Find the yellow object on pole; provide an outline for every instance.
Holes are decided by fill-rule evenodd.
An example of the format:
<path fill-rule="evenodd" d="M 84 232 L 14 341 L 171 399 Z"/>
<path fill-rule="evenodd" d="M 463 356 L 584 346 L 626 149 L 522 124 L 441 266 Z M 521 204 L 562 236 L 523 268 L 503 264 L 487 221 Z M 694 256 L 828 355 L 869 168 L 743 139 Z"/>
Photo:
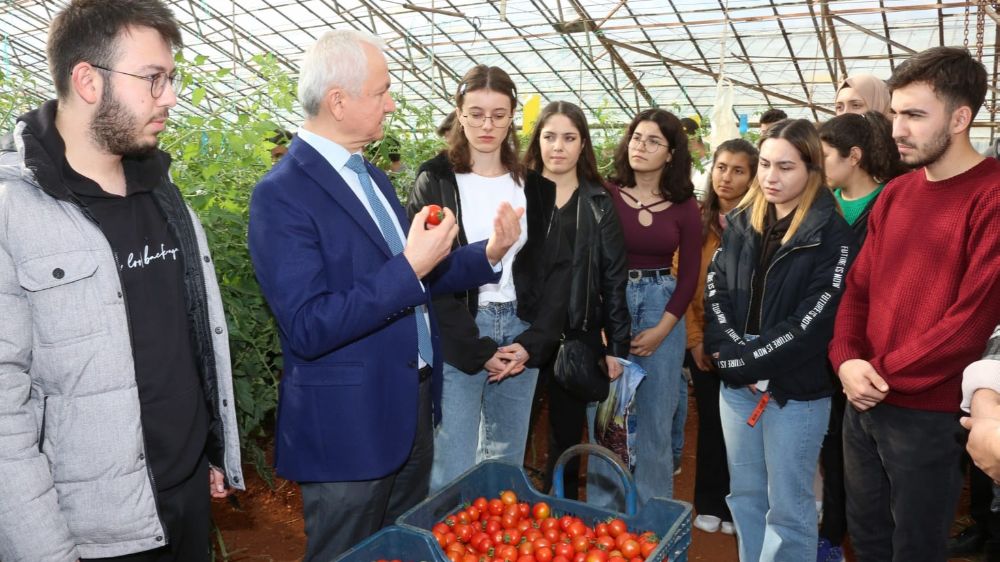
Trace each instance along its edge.
<path fill-rule="evenodd" d="M 527 135 L 531 134 L 540 114 L 541 106 L 540 108 L 541 98 L 539 94 L 534 94 L 527 99 L 523 106 L 522 134 Z"/>

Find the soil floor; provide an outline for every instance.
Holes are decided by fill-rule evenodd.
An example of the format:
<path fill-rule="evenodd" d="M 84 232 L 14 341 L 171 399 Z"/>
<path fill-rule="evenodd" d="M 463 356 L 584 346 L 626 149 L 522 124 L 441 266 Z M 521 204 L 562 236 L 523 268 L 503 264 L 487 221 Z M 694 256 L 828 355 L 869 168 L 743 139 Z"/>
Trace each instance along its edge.
<path fill-rule="evenodd" d="M 273 490 L 261 479 L 252 466 L 248 465 L 244 467 L 248 490 L 238 495 L 235 500 L 213 500 L 213 514 L 217 529 L 216 559 L 234 562 L 288 562 L 301 560 L 305 549 L 301 499 L 297 484 L 277 478 Z M 736 543 L 735 537 L 693 529 L 692 543 L 689 553 L 689 561 L 724 562 L 737 562 Z M 697 408 L 693 396 L 689 396 L 689 416 L 685 430 L 685 444 L 680 473 L 675 480 L 676 499 L 693 502 L 697 424 Z M 538 486 L 540 471 L 547 461 L 547 404 L 543 395 L 539 400 L 526 454 L 525 465 Z M 960 514 L 967 511 L 968 495 L 965 489 L 956 528 L 968 524 L 968 519 Z M 981 557 L 955 558 L 951 562 L 981 562 Z M 848 546 L 847 560 L 851 562 L 855 560 Z M 581 489 L 581 498 L 586 493 Z"/>

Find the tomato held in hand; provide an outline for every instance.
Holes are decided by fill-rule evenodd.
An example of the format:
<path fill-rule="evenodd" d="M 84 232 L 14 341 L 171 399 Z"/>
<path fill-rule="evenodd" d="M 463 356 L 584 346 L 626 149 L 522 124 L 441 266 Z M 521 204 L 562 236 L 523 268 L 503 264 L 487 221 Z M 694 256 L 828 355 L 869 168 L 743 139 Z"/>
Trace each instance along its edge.
<path fill-rule="evenodd" d="M 428 216 L 426 222 L 427 225 L 439 225 L 443 220 L 445 215 L 441 206 L 435 204 L 427 205 L 428 211 Z"/>

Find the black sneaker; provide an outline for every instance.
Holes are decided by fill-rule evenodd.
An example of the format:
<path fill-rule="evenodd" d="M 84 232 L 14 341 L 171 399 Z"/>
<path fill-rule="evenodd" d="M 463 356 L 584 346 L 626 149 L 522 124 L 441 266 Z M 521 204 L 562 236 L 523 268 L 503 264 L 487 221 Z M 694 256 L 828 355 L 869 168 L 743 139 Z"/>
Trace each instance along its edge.
<path fill-rule="evenodd" d="M 949 538 L 948 545 L 948 552 L 951 557 L 971 555 L 979 553 L 983 551 L 986 538 L 985 534 L 981 526 L 975 523 L 970 525 L 955 535 Z"/>

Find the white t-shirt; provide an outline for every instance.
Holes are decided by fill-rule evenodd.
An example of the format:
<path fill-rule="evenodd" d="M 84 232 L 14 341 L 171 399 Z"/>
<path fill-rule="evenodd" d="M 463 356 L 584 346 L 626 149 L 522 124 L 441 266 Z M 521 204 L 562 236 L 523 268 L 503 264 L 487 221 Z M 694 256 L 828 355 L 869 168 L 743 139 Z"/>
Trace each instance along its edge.
<path fill-rule="evenodd" d="M 508 174 L 490 178 L 471 173 L 456 174 L 460 198 L 462 224 L 469 244 L 488 239 L 493 231 L 493 222 L 499 205 L 503 202 L 508 202 L 515 208 L 527 206 L 523 187 Z M 512 265 L 515 257 L 527 240 L 527 219 L 525 214 L 520 218 L 521 232 L 519 239 L 502 258 L 502 275 L 499 283 L 482 285 L 479 290 L 479 303 L 508 302 L 517 300 L 512 274 Z"/>

